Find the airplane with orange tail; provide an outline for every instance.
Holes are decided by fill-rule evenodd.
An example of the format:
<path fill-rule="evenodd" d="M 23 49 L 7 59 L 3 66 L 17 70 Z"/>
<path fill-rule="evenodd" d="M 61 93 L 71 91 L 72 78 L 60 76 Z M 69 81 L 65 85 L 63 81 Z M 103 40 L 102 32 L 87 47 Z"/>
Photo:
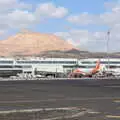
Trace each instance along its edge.
<path fill-rule="evenodd" d="M 95 69 L 94 67 L 92 70 L 88 70 L 87 72 L 83 70 L 82 70 L 79 68 L 75 69 L 75 70 L 67 76 L 70 78 L 75 78 L 88 77 L 93 77 L 91 76 L 97 73 L 101 70 L 100 61 L 99 59 L 96 63 Z"/>

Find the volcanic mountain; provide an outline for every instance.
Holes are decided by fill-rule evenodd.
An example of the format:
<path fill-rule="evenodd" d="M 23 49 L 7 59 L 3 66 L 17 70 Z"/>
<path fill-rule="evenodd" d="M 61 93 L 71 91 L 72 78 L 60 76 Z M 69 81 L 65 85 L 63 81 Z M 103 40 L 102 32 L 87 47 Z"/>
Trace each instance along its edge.
<path fill-rule="evenodd" d="M 41 52 L 48 51 L 67 51 L 72 49 L 76 49 L 73 45 L 64 40 L 63 40 L 56 36 L 51 34 L 46 34 L 31 32 L 26 31 L 18 33 L 16 35 L 12 36 L 5 40 L 1 40 L 0 43 L 0 55 L 3 56 L 20 55 L 29 55 L 40 54 Z"/>

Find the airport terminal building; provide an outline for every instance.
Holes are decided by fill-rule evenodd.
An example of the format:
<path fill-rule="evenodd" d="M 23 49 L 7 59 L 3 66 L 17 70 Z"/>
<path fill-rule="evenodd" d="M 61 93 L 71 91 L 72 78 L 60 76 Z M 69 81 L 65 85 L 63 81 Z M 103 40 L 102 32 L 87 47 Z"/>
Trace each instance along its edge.
<path fill-rule="evenodd" d="M 18 74 L 29 74 L 33 76 L 36 75 L 45 75 L 46 77 L 51 76 L 55 77 L 59 77 L 63 75 L 66 75 L 74 70 L 74 69 L 79 68 L 82 70 L 88 70 L 94 68 L 98 59 L 94 58 L 82 59 L 64 58 L 42 58 L 36 57 L 38 58 L 0 58 L 0 77 L 4 77 L 15 76 Z M 109 65 L 109 68 L 113 70 L 120 70 L 120 59 L 118 58 L 112 58 L 108 61 L 107 57 L 106 59 L 101 58 L 103 59 L 100 59 L 100 63 L 107 66 Z"/>
<path fill-rule="evenodd" d="M 60 74 L 65 73 L 65 74 L 71 71 L 76 68 L 78 61 L 77 59 L 73 59 L 57 58 L 21 58 L 17 59 L 13 58 L 0 58 L 0 76 L 9 76 L 13 75 L 13 76 L 17 74 L 18 73 L 26 73 L 34 75 L 37 74 L 56 75 L 55 74 L 55 73 Z"/>

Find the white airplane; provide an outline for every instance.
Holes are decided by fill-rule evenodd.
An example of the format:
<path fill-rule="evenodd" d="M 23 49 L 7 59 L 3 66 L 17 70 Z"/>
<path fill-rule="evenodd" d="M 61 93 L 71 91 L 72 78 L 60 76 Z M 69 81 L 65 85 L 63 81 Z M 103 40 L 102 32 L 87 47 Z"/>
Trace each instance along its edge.
<path fill-rule="evenodd" d="M 75 70 L 67 76 L 70 78 L 76 78 L 87 77 L 91 77 L 97 73 L 104 70 L 105 68 L 105 66 L 101 65 L 100 66 L 100 61 L 99 59 L 96 63 L 96 67 L 91 70 L 86 71 L 88 72 L 82 70 L 79 68 L 75 69 Z"/>

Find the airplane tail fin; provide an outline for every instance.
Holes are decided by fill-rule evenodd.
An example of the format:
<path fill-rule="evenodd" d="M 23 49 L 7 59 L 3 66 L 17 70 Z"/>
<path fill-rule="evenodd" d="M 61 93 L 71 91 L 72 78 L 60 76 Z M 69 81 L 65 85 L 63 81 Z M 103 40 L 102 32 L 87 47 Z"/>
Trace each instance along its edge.
<path fill-rule="evenodd" d="M 92 70 L 92 74 L 93 74 L 99 71 L 100 67 L 100 61 L 99 59 L 96 63 L 96 67 Z"/>
<path fill-rule="evenodd" d="M 96 69 L 99 69 L 100 67 L 100 60 L 98 60 L 96 64 Z"/>

